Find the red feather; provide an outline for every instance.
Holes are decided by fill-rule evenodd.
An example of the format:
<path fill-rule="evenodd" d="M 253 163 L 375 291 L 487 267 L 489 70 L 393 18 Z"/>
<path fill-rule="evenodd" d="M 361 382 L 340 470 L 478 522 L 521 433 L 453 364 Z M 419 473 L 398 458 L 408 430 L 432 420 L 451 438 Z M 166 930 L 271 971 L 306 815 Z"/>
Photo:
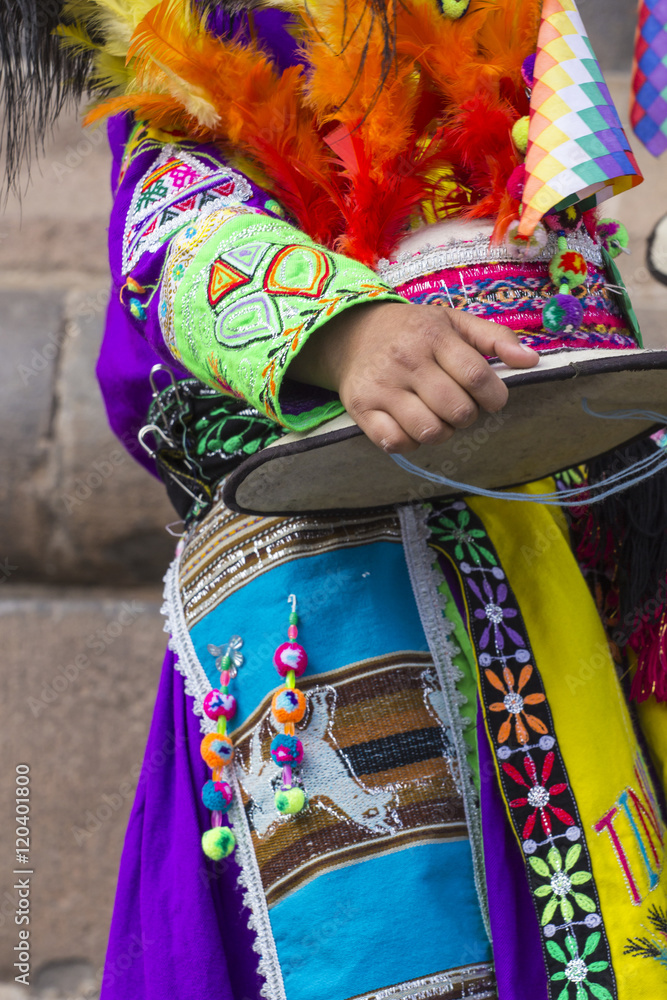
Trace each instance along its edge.
<path fill-rule="evenodd" d="M 150 10 L 135 32 L 128 55 L 136 74 L 137 93 L 109 99 L 90 115 L 88 121 L 125 109 L 165 130 L 184 132 L 196 140 L 217 142 L 227 154 L 255 164 L 266 179 L 264 183 L 304 230 L 317 240 L 373 265 L 378 256 L 388 256 L 428 200 L 459 216 L 498 217 L 496 235 L 503 233 L 518 207 L 506 192 L 506 180 L 519 160 L 511 138 L 511 126 L 528 108 L 519 69 L 523 58 L 535 49 L 540 0 L 472 0 L 465 16 L 455 22 L 442 16 L 436 4 L 417 0 L 386 0 L 387 20 L 396 27 L 394 60 L 387 71 L 386 37 L 367 0 L 347 0 L 346 5 L 316 4 L 303 14 L 300 37 L 310 69 L 306 75 L 299 65 L 278 73 L 270 58 L 253 42 L 215 38 L 207 33 L 202 15 L 182 0 L 163 0 Z M 434 175 L 446 178 L 446 195 L 434 188 Z"/>

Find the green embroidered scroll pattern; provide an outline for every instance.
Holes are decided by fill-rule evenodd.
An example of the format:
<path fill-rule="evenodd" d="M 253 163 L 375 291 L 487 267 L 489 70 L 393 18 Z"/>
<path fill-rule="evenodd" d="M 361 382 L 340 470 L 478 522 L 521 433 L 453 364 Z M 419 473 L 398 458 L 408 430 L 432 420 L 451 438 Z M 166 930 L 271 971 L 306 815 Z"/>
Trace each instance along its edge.
<path fill-rule="evenodd" d="M 363 265 L 314 244 L 309 238 L 286 223 L 243 208 L 218 211 L 199 224 L 189 227 L 174 241 L 164 272 L 160 311 L 163 335 L 173 354 L 199 379 L 223 392 L 244 398 L 255 408 L 291 430 L 303 432 L 344 411 L 339 399 L 332 399 L 299 413 L 286 413 L 281 406 L 281 387 L 289 364 L 313 334 L 334 317 L 355 304 L 371 301 L 405 301 Z"/>

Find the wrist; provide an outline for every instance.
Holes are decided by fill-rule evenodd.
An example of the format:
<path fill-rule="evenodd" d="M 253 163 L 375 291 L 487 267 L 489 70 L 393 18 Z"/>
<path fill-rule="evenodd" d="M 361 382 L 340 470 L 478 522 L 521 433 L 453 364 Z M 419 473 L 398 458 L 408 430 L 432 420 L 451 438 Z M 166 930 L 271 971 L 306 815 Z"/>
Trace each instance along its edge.
<path fill-rule="evenodd" d="M 353 306 L 331 319 L 318 330 L 314 332 L 295 358 L 290 363 L 288 371 L 289 377 L 297 381 L 339 392 L 342 377 L 354 354 L 354 345 L 367 327 L 371 315 L 383 310 L 394 308 L 403 304 L 394 302 L 365 302 Z"/>

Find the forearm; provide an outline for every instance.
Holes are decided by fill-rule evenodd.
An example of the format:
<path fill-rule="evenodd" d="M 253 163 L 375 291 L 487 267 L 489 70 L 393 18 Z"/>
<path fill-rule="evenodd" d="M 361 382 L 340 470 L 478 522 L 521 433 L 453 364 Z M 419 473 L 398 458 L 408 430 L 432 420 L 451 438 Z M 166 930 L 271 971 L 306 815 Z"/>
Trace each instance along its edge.
<path fill-rule="evenodd" d="M 355 261 L 325 249 L 286 222 L 241 209 L 218 212 L 188 228 L 175 239 L 168 256 L 161 292 L 160 317 L 164 338 L 175 358 L 201 380 L 225 392 L 245 398 L 257 409 L 291 430 L 307 430 L 342 411 L 342 403 L 329 390 L 336 388 L 326 376 L 309 378 L 310 364 L 303 365 L 300 383 L 292 381 L 292 367 L 311 340 L 333 341 L 329 356 L 335 355 L 335 339 L 326 333 L 365 304 L 404 301 L 390 288 L 378 280 L 372 271 Z M 303 383 L 322 388 L 305 389 Z"/>

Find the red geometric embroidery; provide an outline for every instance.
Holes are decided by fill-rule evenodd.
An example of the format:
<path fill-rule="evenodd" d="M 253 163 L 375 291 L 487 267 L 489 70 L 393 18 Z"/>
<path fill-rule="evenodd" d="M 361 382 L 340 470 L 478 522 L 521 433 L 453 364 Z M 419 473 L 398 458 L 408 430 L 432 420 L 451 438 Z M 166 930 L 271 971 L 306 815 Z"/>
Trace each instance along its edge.
<path fill-rule="evenodd" d="M 279 294 L 298 295 L 319 299 L 330 276 L 331 270 L 328 258 L 317 249 L 305 246 L 288 246 L 279 252 L 270 264 L 266 273 L 264 287 L 266 291 Z M 282 280 L 277 276 L 282 268 Z"/>
<path fill-rule="evenodd" d="M 195 208 L 198 196 L 195 194 L 188 198 L 178 202 L 172 206 L 177 211 L 181 212 L 190 211 Z"/>
<path fill-rule="evenodd" d="M 247 283 L 250 279 L 225 262 L 218 260 L 212 264 L 209 278 L 208 289 L 208 298 L 211 306 L 216 306 L 220 299 L 222 298 L 233 289 Z"/>
<path fill-rule="evenodd" d="M 234 180 L 230 179 L 225 181 L 221 184 L 212 189 L 214 192 L 224 196 L 229 197 L 234 191 L 236 186 Z"/>

